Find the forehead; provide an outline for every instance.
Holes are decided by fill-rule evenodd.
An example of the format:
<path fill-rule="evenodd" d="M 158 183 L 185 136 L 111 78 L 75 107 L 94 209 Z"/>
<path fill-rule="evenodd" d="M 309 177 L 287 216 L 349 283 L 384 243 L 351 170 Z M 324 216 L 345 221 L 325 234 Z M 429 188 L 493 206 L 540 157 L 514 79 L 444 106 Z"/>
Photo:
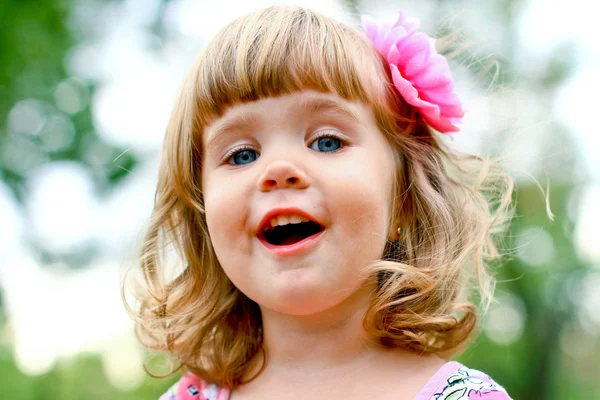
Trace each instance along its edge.
<path fill-rule="evenodd" d="M 262 123 L 275 122 L 282 119 L 294 119 L 301 120 L 314 115 L 325 116 L 338 119 L 347 123 L 358 125 L 364 125 L 373 119 L 370 107 L 359 101 L 347 101 L 334 94 L 322 93 L 311 91 L 303 91 L 276 97 L 270 97 L 256 101 L 238 104 L 228 108 L 222 117 L 215 120 L 205 128 L 203 138 L 206 143 L 210 143 L 222 135 L 226 135 L 230 132 L 248 128 Z"/>

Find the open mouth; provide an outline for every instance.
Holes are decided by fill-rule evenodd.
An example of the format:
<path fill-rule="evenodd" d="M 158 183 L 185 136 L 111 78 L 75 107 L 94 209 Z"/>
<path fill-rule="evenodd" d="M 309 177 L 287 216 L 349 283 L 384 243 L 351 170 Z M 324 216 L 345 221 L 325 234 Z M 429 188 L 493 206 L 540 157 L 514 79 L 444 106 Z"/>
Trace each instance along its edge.
<path fill-rule="evenodd" d="M 267 222 L 261 231 L 260 238 L 270 245 L 277 246 L 286 246 L 295 244 L 302 241 L 323 231 L 324 229 L 321 225 L 304 217 L 294 215 L 289 216 L 281 216 L 274 218 Z"/>

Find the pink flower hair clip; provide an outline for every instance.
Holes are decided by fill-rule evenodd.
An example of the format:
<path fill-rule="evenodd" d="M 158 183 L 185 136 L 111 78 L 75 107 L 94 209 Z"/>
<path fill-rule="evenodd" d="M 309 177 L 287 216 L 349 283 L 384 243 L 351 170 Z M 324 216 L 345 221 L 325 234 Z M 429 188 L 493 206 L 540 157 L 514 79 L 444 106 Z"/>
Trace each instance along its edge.
<path fill-rule="evenodd" d="M 417 108 L 424 119 L 432 128 L 442 133 L 458 132 L 464 113 L 460 99 L 454 92 L 454 82 L 446 59 L 435 50 L 434 40 L 424 33 L 415 31 L 419 25 L 419 21 L 414 19 L 407 19 L 401 11 L 395 24 L 388 23 L 380 25 L 371 17 L 363 15 L 361 19 L 364 31 L 379 52 L 389 64 L 391 71 L 393 83 L 403 98 L 411 105 Z"/>

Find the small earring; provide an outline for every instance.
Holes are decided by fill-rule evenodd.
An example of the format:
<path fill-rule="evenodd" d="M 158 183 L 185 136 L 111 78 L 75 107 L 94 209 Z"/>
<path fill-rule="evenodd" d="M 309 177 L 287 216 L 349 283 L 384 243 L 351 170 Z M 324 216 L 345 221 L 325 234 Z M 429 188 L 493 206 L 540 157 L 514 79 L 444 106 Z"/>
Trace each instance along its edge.
<path fill-rule="evenodd" d="M 404 232 L 403 228 L 399 227 L 398 229 L 397 227 L 397 231 L 399 239 L 401 238 Z"/>

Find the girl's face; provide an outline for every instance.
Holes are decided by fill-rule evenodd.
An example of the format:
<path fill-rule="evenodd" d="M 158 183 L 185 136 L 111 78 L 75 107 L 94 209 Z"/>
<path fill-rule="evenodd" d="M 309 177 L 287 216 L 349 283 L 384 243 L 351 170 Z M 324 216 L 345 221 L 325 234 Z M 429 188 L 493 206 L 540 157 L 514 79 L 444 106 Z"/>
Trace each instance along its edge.
<path fill-rule="evenodd" d="M 363 104 L 346 101 L 336 95 L 304 91 L 275 98 L 269 98 L 228 108 L 224 115 L 205 129 L 203 139 L 204 156 L 202 178 L 208 228 L 215 252 L 225 272 L 236 287 L 262 307 L 292 315 L 310 315 L 324 311 L 346 300 L 362 286 L 366 278 L 365 265 L 380 258 L 391 229 L 388 225 L 392 183 L 395 170 L 393 151 L 376 125 L 371 109 Z"/>

